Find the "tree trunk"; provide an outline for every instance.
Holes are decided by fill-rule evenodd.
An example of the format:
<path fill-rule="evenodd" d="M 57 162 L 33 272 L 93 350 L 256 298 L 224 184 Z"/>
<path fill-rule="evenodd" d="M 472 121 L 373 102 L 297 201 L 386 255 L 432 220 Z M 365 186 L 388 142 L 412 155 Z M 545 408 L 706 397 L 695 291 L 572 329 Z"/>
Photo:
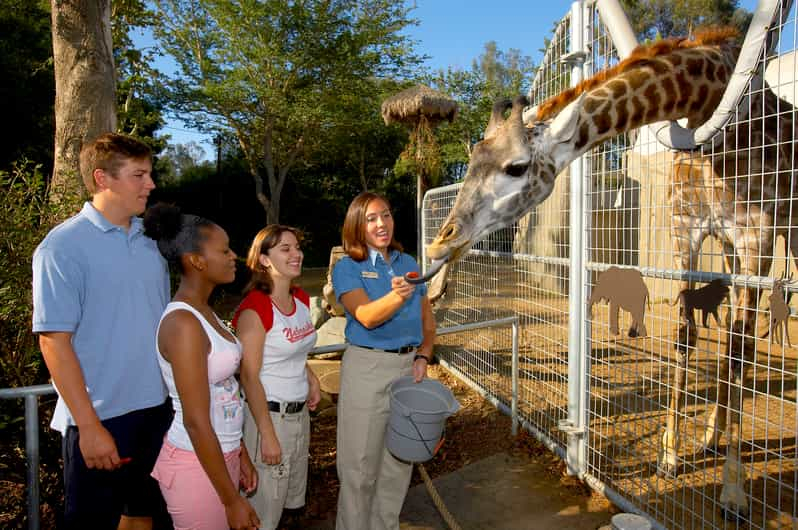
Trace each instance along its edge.
<path fill-rule="evenodd" d="M 52 14 L 52 32 L 56 94 L 55 105 L 55 156 L 50 200 L 54 203 L 80 198 L 84 194 L 79 165 L 79 153 L 83 144 L 104 133 L 116 131 L 116 81 L 113 57 L 110 14 L 110 0 L 51 0 Z"/>

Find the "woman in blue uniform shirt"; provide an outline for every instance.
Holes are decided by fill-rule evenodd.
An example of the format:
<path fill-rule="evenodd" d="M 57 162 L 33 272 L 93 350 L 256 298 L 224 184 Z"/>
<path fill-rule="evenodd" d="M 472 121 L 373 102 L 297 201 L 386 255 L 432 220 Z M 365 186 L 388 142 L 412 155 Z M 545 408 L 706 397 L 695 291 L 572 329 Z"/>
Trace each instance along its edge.
<path fill-rule="evenodd" d="M 342 231 L 345 255 L 333 269 L 333 285 L 337 298 L 345 308 L 347 348 L 342 360 L 337 432 L 337 470 L 340 483 L 336 525 L 336 530 L 398 530 L 400 513 L 411 478 L 412 465 L 397 459 L 386 450 L 384 441 L 390 410 L 389 385 L 400 376 L 413 375 L 417 383 L 425 377 L 435 338 L 435 323 L 425 286 L 410 284 L 403 279 L 406 273 L 419 272 L 419 267 L 412 257 L 402 252 L 402 247 L 394 238 L 394 222 L 388 201 L 377 194 L 365 192 L 357 196 L 349 206 Z"/>

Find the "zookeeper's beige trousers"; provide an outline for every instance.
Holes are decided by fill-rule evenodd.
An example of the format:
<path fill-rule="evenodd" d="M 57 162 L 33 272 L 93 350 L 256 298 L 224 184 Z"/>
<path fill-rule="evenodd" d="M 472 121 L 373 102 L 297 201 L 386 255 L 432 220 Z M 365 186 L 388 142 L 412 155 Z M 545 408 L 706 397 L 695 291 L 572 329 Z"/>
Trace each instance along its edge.
<path fill-rule="evenodd" d="M 338 406 L 337 439 L 337 470 L 340 483 L 335 530 L 398 530 L 400 512 L 411 480 L 412 466 L 393 457 L 385 447 L 384 440 L 390 411 L 389 386 L 398 377 L 412 374 L 413 353 L 401 354 L 372 350 L 350 345 L 345 351 L 342 362 Z"/>

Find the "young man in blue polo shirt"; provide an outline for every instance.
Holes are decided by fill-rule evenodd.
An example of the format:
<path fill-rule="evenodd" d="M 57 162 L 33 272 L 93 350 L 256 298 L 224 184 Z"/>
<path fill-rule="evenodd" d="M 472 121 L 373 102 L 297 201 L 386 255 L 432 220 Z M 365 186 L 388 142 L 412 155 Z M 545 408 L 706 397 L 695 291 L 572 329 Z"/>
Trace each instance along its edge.
<path fill-rule="evenodd" d="M 149 476 L 172 416 L 157 360 L 155 336 L 158 321 L 170 297 L 167 267 L 153 240 L 144 236 L 140 215 L 145 210 L 147 198 L 155 186 L 151 177 L 151 152 L 145 144 L 126 136 L 109 133 L 84 146 L 79 157 L 83 181 L 92 196 L 80 213 L 53 229 L 36 249 L 33 259 L 33 331 L 38 334 L 41 350 L 59 395 L 52 426 L 62 432 L 65 488 L 65 523 L 67 528 L 130 529 L 151 529 L 154 521 L 170 524 L 157 482 Z"/>

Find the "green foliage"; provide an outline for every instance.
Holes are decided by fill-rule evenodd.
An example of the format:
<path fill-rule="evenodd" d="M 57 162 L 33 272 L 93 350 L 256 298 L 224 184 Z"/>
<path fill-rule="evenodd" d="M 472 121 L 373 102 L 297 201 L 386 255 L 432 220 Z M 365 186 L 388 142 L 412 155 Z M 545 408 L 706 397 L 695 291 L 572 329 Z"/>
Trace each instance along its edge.
<path fill-rule="evenodd" d="M 447 94 L 458 102 L 458 116 L 453 123 L 443 125 L 436 130 L 436 138 L 439 145 L 444 183 L 458 180 L 464 176 L 472 146 L 481 139 L 489 117 L 493 103 L 500 98 L 512 98 L 518 95 L 527 93 L 529 84 L 534 77 L 535 69 L 532 59 L 514 48 L 504 52 L 498 49 L 495 42 L 488 42 L 485 46 L 483 54 L 474 61 L 470 70 L 449 68 L 432 74 L 427 81 L 430 85 Z"/>
<path fill-rule="evenodd" d="M 359 0 L 287 2 L 276 0 L 232 2 L 217 0 L 157 0 L 158 22 L 154 32 L 164 49 L 178 63 L 179 71 L 170 81 L 170 104 L 176 113 L 204 131 L 227 130 L 236 136 L 255 184 L 255 194 L 266 210 L 270 221 L 278 220 L 280 197 L 289 172 L 308 164 L 324 150 L 325 140 L 344 123 L 358 123 L 358 118 L 346 112 L 358 98 L 370 98 L 376 79 L 408 75 L 420 61 L 412 52 L 412 42 L 401 31 L 411 24 L 404 5 L 390 0 Z"/>
<path fill-rule="evenodd" d="M 751 19 L 751 14 L 740 8 L 738 0 L 621 0 L 622 6 L 640 41 L 653 40 L 661 38 L 690 35 L 697 27 L 715 25 L 732 25 L 739 28 L 743 35 Z"/>
<path fill-rule="evenodd" d="M 151 147 L 154 153 L 158 153 L 165 148 L 168 137 L 155 137 L 155 132 L 165 124 L 163 116 L 164 106 L 163 96 L 164 92 L 159 71 L 152 66 L 157 54 L 154 48 L 136 48 L 130 35 L 132 31 L 137 31 L 152 26 L 155 20 L 155 14 L 147 6 L 143 0 L 113 0 L 111 18 L 114 60 L 117 76 L 117 131 L 136 137 Z"/>
<path fill-rule="evenodd" d="M 34 337 L 31 332 L 32 302 L 31 289 L 31 258 L 36 247 L 55 223 L 71 214 L 64 207 L 50 205 L 47 199 L 47 188 L 39 165 L 24 161 L 13 165 L 11 172 L 0 172 L 0 188 L 4 195 L 3 207 L 0 211 L 0 387 L 24 386 L 45 381 L 46 376 Z M 73 201 L 63 201 L 67 205 Z"/>
<path fill-rule="evenodd" d="M 6 124 L 13 124 L 13 133 L 5 135 L 0 150 L 0 170 L 8 171 L 13 161 L 24 157 L 43 165 L 44 171 L 48 174 L 53 163 L 54 97 L 55 86 L 52 59 L 52 42 L 51 38 L 49 2 L 29 0 L 0 0 L 0 71 L 4 75 L 0 87 L 0 99 L 3 103 L 3 117 Z"/>

